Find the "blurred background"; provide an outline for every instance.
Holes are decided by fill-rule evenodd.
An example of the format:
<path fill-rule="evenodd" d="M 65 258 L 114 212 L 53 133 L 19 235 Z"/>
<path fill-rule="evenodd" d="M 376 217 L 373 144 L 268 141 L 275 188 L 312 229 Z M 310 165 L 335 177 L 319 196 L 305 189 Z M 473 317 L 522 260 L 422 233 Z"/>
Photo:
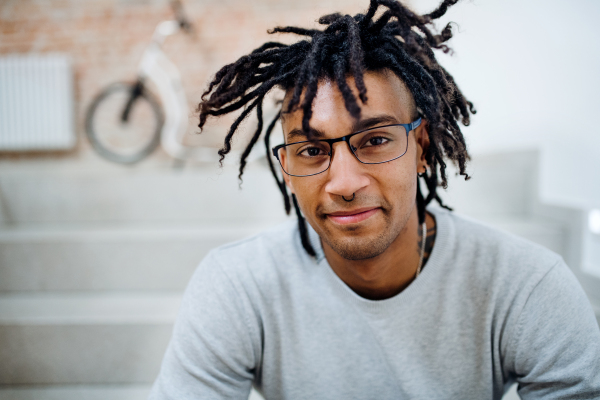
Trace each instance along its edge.
<path fill-rule="evenodd" d="M 159 368 L 183 290 L 196 265 L 212 247 L 250 235 L 287 218 L 266 163 L 261 142 L 253 156 L 240 191 L 234 157 L 220 170 L 213 157 L 232 120 L 211 121 L 202 135 L 197 135 L 195 107 L 214 72 L 269 40 L 289 42 L 293 37 L 267 35 L 266 30 L 277 25 L 315 26 L 319 16 L 336 11 L 353 14 L 368 7 L 368 0 L 295 1 L 287 0 L 183 0 L 184 14 L 194 29 L 170 33 L 171 26 L 162 24 L 162 34 L 175 33 L 164 39 L 161 52 L 151 45 L 158 24 L 175 16 L 168 0 L 0 0 L 0 361 L 0 399 L 144 399 Z M 445 199 L 456 211 L 542 244 L 562 255 L 580 280 L 598 316 L 600 310 L 600 136 L 597 121 L 600 85 L 600 3 L 593 0 L 481 0 L 461 1 L 441 21 L 456 21 L 453 54 L 438 56 L 479 111 L 464 130 L 472 156 L 470 182 L 452 177 Z M 147 100 L 144 120 L 184 126 L 178 131 L 186 145 L 212 149 L 181 162 L 153 135 L 157 126 L 145 127 L 136 133 L 143 141 L 147 131 L 155 149 L 137 163 L 123 165 L 101 156 L 88 137 L 90 108 L 110 105 L 108 94 L 100 102 L 98 95 L 115 82 L 134 83 L 146 49 L 164 62 L 145 83 L 147 97 L 156 98 L 156 108 Z M 233 149 L 243 148 L 257 122 L 249 117 Z M 429 12 L 438 4 L 433 0 L 410 0 L 409 5 L 419 12 Z M 90 122 L 98 135 L 103 128 L 100 110 Z M 110 137 L 98 142 L 117 147 Z M 274 104 L 264 113 L 274 115 Z"/>

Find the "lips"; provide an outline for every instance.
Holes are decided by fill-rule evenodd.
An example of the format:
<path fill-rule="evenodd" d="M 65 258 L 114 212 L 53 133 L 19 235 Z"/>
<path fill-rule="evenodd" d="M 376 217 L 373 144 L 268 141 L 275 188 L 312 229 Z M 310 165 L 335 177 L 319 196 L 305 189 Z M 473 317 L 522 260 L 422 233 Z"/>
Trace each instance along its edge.
<path fill-rule="evenodd" d="M 357 223 L 363 221 L 369 218 L 375 214 L 379 211 L 378 207 L 374 208 L 364 208 L 353 210 L 328 213 L 327 216 L 330 220 L 336 223 L 346 225 L 344 224 L 348 224 Z"/>

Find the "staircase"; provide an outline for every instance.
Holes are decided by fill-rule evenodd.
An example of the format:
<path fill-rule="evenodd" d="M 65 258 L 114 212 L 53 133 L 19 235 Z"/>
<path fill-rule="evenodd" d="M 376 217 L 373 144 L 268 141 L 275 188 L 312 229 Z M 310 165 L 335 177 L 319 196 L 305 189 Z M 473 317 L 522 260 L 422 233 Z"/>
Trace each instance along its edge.
<path fill-rule="evenodd" d="M 132 169 L 104 165 L 84 169 L 73 163 L 3 164 L 0 170 L 1 227 L 0 232 L 0 360 L 0 399 L 145 399 L 159 368 L 179 305 L 181 294 L 195 267 L 211 248 L 253 234 L 286 218 L 281 199 L 265 165 L 255 164 L 248 167 L 242 190 L 238 189 L 237 172 L 231 165 L 222 169 L 203 167 L 180 170 L 158 165 L 136 167 Z"/>
<path fill-rule="evenodd" d="M 179 171 L 157 163 L 131 168 L 104 165 L 83 167 L 75 162 L 15 162 L 0 164 L 0 361 L 0 399 L 79 399 L 145 399 L 156 376 L 167 344 L 182 292 L 195 267 L 211 248 L 253 234 L 286 218 L 281 198 L 265 165 L 258 161 L 248 167 L 242 190 L 238 190 L 237 171 L 230 165 L 220 169 L 196 165 Z M 537 204 L 536 186 L 537 153 L 514 153 L 476 158 L 472 164 L 472 180 L 465 183 L 453 176 L 445 199 L 460 213 L 477 218 L 540 243 L 563 255 L 568 262 L 577 262 L 578 238 L 570 221 L 579 212 Z"/>

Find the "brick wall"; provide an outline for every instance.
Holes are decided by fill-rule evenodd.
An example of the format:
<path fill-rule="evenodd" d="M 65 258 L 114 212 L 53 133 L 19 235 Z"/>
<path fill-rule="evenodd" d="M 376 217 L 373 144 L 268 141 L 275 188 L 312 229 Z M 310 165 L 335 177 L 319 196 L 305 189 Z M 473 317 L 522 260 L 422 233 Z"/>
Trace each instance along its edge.
<path fill-rule="evenodd" d="M 93 97 L 101 88 L 113 81 L 133 80 L 138 61 L 158 22 L 173 17 L 168 0 L 1 0 L 0 5 L 0 54 L 60 52 L 67 53 L 72 57 L 75 77 L 78 137 L 78 145 L 76 150 L 60 157 L 83 159 L 94 157 L 83 133 L 83 118 L 85 110 Z M 223 65 L 247 53 L 267 40 L 274 40 L 265 30 L 276 25 L 316 25 L 315 20 L 321 15 L 335 11 L 353 14 L 366 8 L 368 0 L 218 0 L 184 0 L 184 6 L 196 29 L 194 38 L 181 33 L 167 39 L 164 50 L 181 72 L 192 110 L 211 76 Z M 214 144 L 225 129 L 224 123 L 214 123 L 214 130 L 219 133 L 202 139 Z M 195 119 L 190 118 L 190 132 L 194 132 Z M 277 40 L 290 41 L 283 34 Z M 159 151 L 153 157 L 166 157 Z M 27 157 L 45 156 L 38 154 Z"/>

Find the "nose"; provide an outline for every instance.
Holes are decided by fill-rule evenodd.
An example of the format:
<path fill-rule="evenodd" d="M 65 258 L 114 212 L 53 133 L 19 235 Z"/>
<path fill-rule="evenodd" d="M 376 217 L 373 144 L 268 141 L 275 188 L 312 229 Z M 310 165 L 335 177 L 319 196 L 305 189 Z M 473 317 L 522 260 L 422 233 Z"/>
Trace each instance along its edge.
<path fill-rule="evenodd" d="M 351 152 L 347 143 L 341 142 L 333 144 L 331 164 L 327 172 L 328 176 L 328 180 L 324 190 L 332 195 L 339 196 L 352 197 L 352 195 L 368 185 L 370 181 L 368 176 L 364 172 L 364 165 L 358 161 Z"/>

